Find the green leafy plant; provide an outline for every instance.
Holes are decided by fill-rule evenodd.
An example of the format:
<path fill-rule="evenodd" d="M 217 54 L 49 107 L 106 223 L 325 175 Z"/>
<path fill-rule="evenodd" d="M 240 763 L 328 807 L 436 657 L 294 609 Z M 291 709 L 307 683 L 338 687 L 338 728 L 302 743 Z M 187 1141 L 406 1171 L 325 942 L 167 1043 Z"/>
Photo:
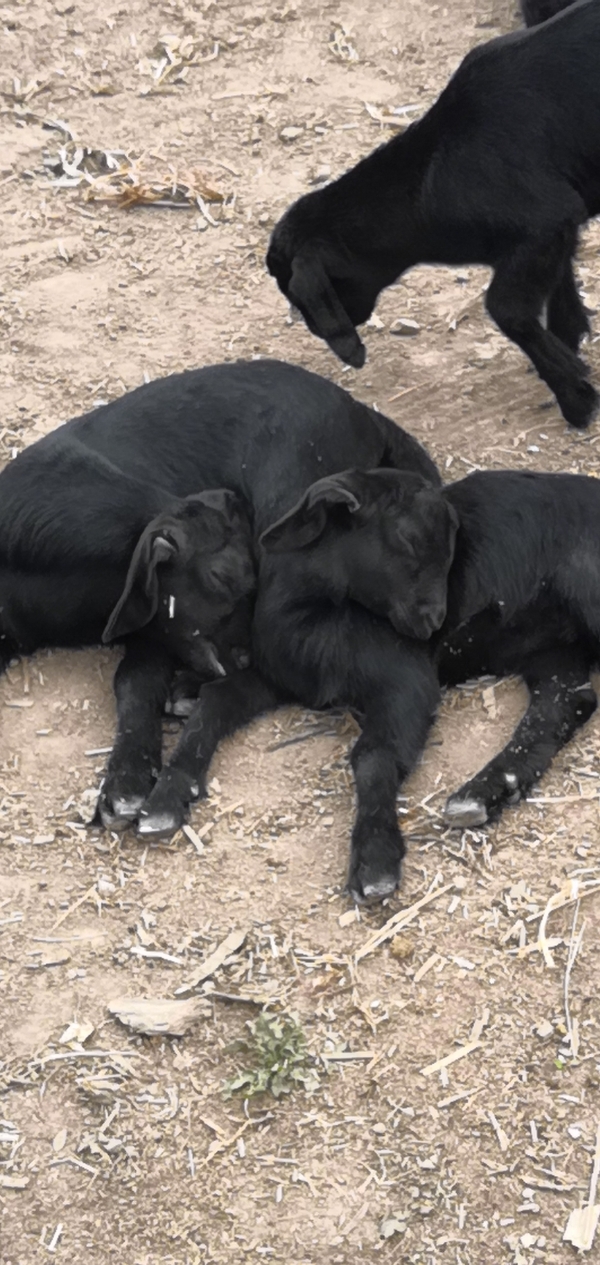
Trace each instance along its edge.
<path fill-rule="evenodd" d="M 248 1097 L 267 1092 L 277 1097 L 301 1087 L 308 1092 L 313 1092 L 319 1086 L 319 1080 L 306 1045 L 304 1033 L 296 1015 L 279 1016 L 263 1012 L 256 1020 L 248 1022 L 251 1038 L 236 1044 L 235 1048 L 249 1056 L 250 1065 L 224 1084 L 225 1097 L 231 1097 L 234 1092 L 241 1091 Z"/>

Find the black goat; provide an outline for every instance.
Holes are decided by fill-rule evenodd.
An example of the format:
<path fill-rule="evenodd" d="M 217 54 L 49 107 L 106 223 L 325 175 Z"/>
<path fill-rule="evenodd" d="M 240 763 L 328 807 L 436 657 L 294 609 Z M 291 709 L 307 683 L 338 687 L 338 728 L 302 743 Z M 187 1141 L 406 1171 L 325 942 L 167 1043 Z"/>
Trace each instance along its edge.
<path fill-rule="evenodd" d="M 314 708 L 345 704 L 357 717 L 363 731 L 351 754 L 358 800 L 348 882 L 357 899 L 381 898 L 395 889 L 404 848 L 397 822 L 395 802 L 398 786 L 417 760 L 437 705 L 439 690 L 426 642 L 403 638 L 418 618 L 420 638 L 427 638 L 443 623 L 446 607 L 446 573 L 437 563 L 441 552 L 450 559 L 456 520 L 438 491 L 421 475 L 404 473 L 401 485 L 389 469 L 365 472 L 351 471 L 321 480 L 307 491 L 298 504 L 262 535 L 258 596 L 254 613 L 253 669 L 204 686 L 174 754 L 141 812 L 138 829 L 142 835 L 171 833 L 182 823 L 188 802 L 204 790 L 209 763 L 219 740 L 261 712 L 293 699 Z M 430 540 L 433 567 L 423 567 L 411 548 L 411 535 Z"/>
<path fill-rule="evenodd" d="M 599 402 L 576 351 L 589 326 L 572 270 L 580 226 L 600 210 L 600 0 L 579 0 L 569 10 L 532 31 L 520 30 L 473 49 L 425 116 L 330 185 L 301 197 L 284 215 L 273 231 L 266 262 L 284 295 L 300 310 L 311 332 L 323 338 L 341 359 L 358 368 L 364 363 L 365 349 L 354 327 L 369 319 L 381 291 L 415 264 L 486 264 L 494 273 L 486 298 L 486 308 L 501 330 L 523 350 L 556 397 L 565 419 L 574 427 L 587 427 Z"/>
<path fill-rule="evenodd" d="M 200 699 L 170 765 L 165 768 L 146 807 L 152 827 L 152 814 L 180 811 L 191 781 L 201 787 L 218 738 L 285 697 L 293 696 L 312 707 L 342 702 L 362 714 L 363 734 L 351 754 L 360 800 L 349 880 L 355 898 L 383 896 L 395 887 L 404 846 L 396 823 L 395 798 L 398 785 L 416 763 L 436 708 L 439 685 L 452 685 L 482 675 L 522 675 L 530 692 L 529 707 L 507 747 L 447 801 L 447 822 L 460 827 L 484 824 L 527 793 L 557 753 L 597 708 L 589 671 L 600 662 L 600 485 L 584 476 L 492 472 L 476 473 L 444 489 L 425 487 L 414 475 L 382 470 L 374 474 L 345 476 L 342 484 L 360 492 L 379 550 L 365 554 L 354 535 L 355 593 L 370 609 L 323 594 L 319 602 L 311 573 L 311 531 L 320 524 L 307 499 L 262 537 L 265 549 L 285 552 L 287 575 L 294 578 L 295 603 L 272 554 L 262 564 L 255 618 L 254 655 L 263 677 L 251 671 L 201 688 Z M 344 564 L 338 524 L 331 536 L 332 570 Z M 428 630 L 444 617 L 444 623 L 427 641 Z"/>
<path fill-rule="evenodd" d="M 228 487 L 247 504 L 255 537 L 294 505 L 312 483 L 349 466 L 391 466 L 416 471 L 434 483 L 440 482 L 435 466 L 420 445 L 396 425 L 329 382 L 300 368 L 278 362 L 260 361 L 213 366 L 153 382 L 92 413 L 68 423 L 25 451 L 0 474 L 0 649 L 3 667 L 14 653 L 29 653 L 41 645 L 72 645 L 97 642 L 123 588 L 135 544 L 149 521 L 172 499 L 215 487 Z M 134 818 L 160 764 L 161 722 L 173 661 L 144 632 L 142 638 L 129 637 L 127 653 L 116 674 L 118 732 L 99 806 L 100 817 L 108 826 Z M 328 528 L 320 563 L 316 543 L 312 578 L 318 593 L 332 589 L 330 574 L 334 536 L 352 522 L 358 542 L 378 530 L 373 513 L 363 514 L 355 491 L 339 486 L 314 495 L 314 511 Z M 229 671 L 235 666 L 234 648 L 247 645 L 247 626 L 240 631 L 237 609 L 227 622 L 219 573 L 226 541 L 220 540 L 218 561 L 200 556 L 198 582 L 210 608 L 202 617 L 219 625 L 211 640 L 217 657 Z M 138 560 L 144 564 L 145 546 L 139 545 L 126 588 L 127 594 L 106 631 L 107 637 L 130 633 L 145 586 L 136 583 Z M 352 644 L 359 641 L 362 611 L 357 605 L 356 622 L 351 610 L 339 632 L 338 654 L 351 670 Z M 183 553 L 182 593 L 168 569 L 161 580 L 161 594 L 175 597 L 175 615 L 186 615 L 184 596 L 190 576 L 188 552 Z M 322 672 L 318 641 L 326 642 L 329 604 L 313 604 L 313 649 L 318 661 L 308 668 L 315 676 Z M 352 557 L 348 557 L 335 573 L 335 601 L 352 590 Z M 293 618 L 294 580 L 286 557 L 277 560 L 276 569 Z M 250 565 L 233 572 L 246 591 L 254 580 Z M 385 663 L 371 668 L 381 693 L 386 690 Z M 190 642 L 180 635 L 181 660 L 190 660 Z M 170 632 L 169 607 L 159 606 L 164 616 L 161 636 Z M 242 528 L 238 515 L 231 524 L 232 542 Z M 373 536 L 372 553 L 378 556 L 378 539 Z M 193 781 L 185 800 L 195 796 Z"/>
<path fill-rule="evenodd" d="M 548 20 L 572 4 L 574 0 L 520 0 L 521 8 L 523 19 L 527 27 L 535 26 Z"/>

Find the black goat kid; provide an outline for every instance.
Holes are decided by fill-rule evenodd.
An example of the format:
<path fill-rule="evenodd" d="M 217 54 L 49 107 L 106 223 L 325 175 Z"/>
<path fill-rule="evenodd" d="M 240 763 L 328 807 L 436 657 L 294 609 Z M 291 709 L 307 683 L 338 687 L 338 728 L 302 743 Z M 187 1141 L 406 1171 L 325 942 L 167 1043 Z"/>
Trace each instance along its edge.
<path fill-rule="evenodd" d="M 585 429 L 596 411 L 598 398 L 577 351 L 589 323 L 574 281 L 573 264 L 580 226 L 600 212 L 600 0 L 580 0 L 561 15 L 532 30 L 519 30 L 470 51 L 441 95 L 425 116 L 330 185 L 301 197 L 274 227 L 266 262 L 284 295 L 300 310 L 311 332 L 323 338 L 343 361 L 360 368 L 366 353 L 355 327 L 370 318 L 380 292 L 416 264 L 489 265 L 494 274 L 486 296 L 486 308 L 501 330 L 523 350 L 554 394 L 568 424 Z"/>
<path fill-rule="evenodd" d="M 194 663 L 197 639 L 188 636 L 198 628 L 209 643 L 206 657 L 197 665 L 213 675 L 241 664 L 235 647 L 247 648 L 249 596 L 236 606 L 240 591 L 247 595 L 254 583 L 250 552 L 262 530 L 288 512 L 314 482 L 354 465 L 366 468 L 388 466 L 417 472 L 434 484 L 440 481 L 435 466 L 420 445 L 395 424 L 328 381 L 295 366 L 269 360 L 218 365 L 155 381 L 59 428 L 8 464 L 0 475 L 0 667 L 16 652 L 29 653 L 41 646 L 97 643 L 125 585 L 126 593 L 105 634 L 126 637 L 126 655 L 116 674 L 118 733 L 98 809 L 107 826 L 134 819 L 160 767 L 161 722 L 174 660 L 152 637 L 152 626 L 131 632 L 149 617 L 147 583 L 159 583 L 156 598 L 160 637 L 178 645 L 180 661 Z M 310 492 L 324 535 L 312 548 L 312 580 L 317 594 L 334 594 L 311 605 L 311 635 L 304 656 L 305 672 L 312 682 L 325 675 L 331 602 L 340 601 L 346 614 L 338 629 L 337 653 L 343 669 L 351 670 L 353 646 L 359 643 L 364 614 L 357 601 L 374 596 L 371 583 L 350 602 L 356 568 L 347 550 L 333 571 L 335 535 L 351 530 L 363 549 L 356 556 L 369 566 L 368 533 L 379 531 L 373 511 L 362 504 L 362 489 L 331 486 L 327 492 Z M 148 522 L 182 498 L 212 488 L 230 488 L 236 495 L 221 493 L 222 532 L 195 539 L 197 562 L 186 547 L 179 551 L 180 529 L 149 531 L 131 559 Z M 286 555 L 270 559 L 294 635 L 294 574 Z M 386 693 L 386 664 L 375 659 L 371 667 L 374 692 Z M 200 612 L 186 604 L 190 580 L 207 604 Z M 440 609 L 421 612 L 427 629 L 438 625 Z M 250 518 L 252 537 L 236 497 L 242 498 Z M 219 737 L 228 716 L 226 707 L 215 731 Z M 366 794 L 364 771 L 358 798 Z M 183 799 L 194 797 L 194 780 Z M 301 620 L 303 592 L 296 606 Z M 375 535 L 374 557 L 381 551 Z"/>
<path fill-rule="evenodd" d="M 262 536 L 265 549 L 285 552 L 287 574 L 296 578 L 297 603 L 285 592 L 272 554 L 262 564 L 254 627 L 255 659 L 265 677 L 253 672 L 203 687 L 188 733 L 158 782 L 147 807 L 149 826 L 158 811 L 175 813 L 177 825 L 192 781 L 201 786 L 218 738 L 285 697 L 296 697 L 310 707 L 342 702 L 359 712 L 364 731 L 351 755 L 360 799 L 348 882 L 357 899 L 384 896 L 396 885 L 404 846 L 396 821 L 395 796 L 399 785 L 418 759 L 437 705 L 439 685 L 451 685 L 482 675 L 521 674 L 530 690 L 530 705 L 508 746 L 447 802 L 447 820 L 458 827 L 482 824 L 525 795 L 559 751 L 597 707 L 589 670 L 600 661 L 600 484 L 583 476 L 480 472 L 443 489 L 428 488 L 415 477 L 393 470 L 369 475 L 345 477 L 346 486 L 361 486 L 379 548 L 369 556 L 355 548 L 355 592 L 371 611 L 353 603 L 322 602 L 318 629 L 311 617 L 317 603 L 310 576 L 313 539 L 307 529 L 307 502 Z M 442 627 L 426 641 L 422 639 L 443 616 L 447 592 L 447 610 Z M 332 539 L 332 551 L 340 556 L 339 528 Z M 398 638 L 395 628 L 414 639 Z"/>
<path fill-rule="evenodd" d="M 357 790 L 357 813 L 352 836 L 349 885 L 357 899 L 380 899 L 395 889 L 404 846 L 397 823 L 396 798 L 399 785 L 417 760 L 437 705 L 439 690 L 425 641 L 407 640 L 403 633 L 426 639 L 443 623 L 446 607 L 446 584 L 456 526 L 455 515 L 434 487 L 419 475 L 404 473 L 400 485 L 388 469 L 365 472 L 351 471 L 317 482 L 293 509 L 263 534 L 253 638 L 253 670 L 204 686 L 175 752 L 140 814 L 139 830 L 142 835 L 171 833 L 182 823 L 188 802 L 204 790 L 208 768 L 218 741 L 261 712 L 290 700 L 315 709 L 344 704 L 354 712 L 363 731 L 351 754 Z M 410 540 L 429 540 L 432 564 L 422 567 Z M 448 564 L 438 564 L 442 553 Z"/>

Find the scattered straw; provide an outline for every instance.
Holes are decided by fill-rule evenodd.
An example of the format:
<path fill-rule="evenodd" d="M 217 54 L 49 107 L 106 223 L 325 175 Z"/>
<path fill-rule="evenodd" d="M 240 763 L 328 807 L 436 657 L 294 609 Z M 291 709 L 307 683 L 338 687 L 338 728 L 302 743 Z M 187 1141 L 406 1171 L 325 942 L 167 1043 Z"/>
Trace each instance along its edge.
<path fill-rule="evenodd" d="M 430 888 L 426 895 L 412 905 L 393 916 L 380 930 L 369 937 L 355 955 L 354 962 L 357 963 L 391 937 L 399 930 L 410 924 L 417 916 L 420 910 L 449 891 L 454 887 L 453 882 L 438 888 Z"/>
<path fill-rule="evenodd" d="M 543 913 L 538 935 L 537 946 L 542 953 L 547 966 L 552 969 L 556 966 L 549 947 L 546 931 L 548 920 L 551 914 L 557 910 L 595 893 L 600 890 L 600 882 L 593 882 L 587 885 L 576 879 L 571 879 L 557 892 L 550 898 Z"/>
<path fill-rule="evenodd" d="M 191 979 L 175 990 L 176 996 L 190 991 L 213 974 L 227 959 L 241 948 L 246 938 L 246 932 L 238 931 L 232 931 L 194 974 Z"/>
<path fill-rule="evenodd" d="M 455 1062 L 470 1054 L 476 1049 L 481 1047 L 482 1042 L 478 1040 L 474 1040 L 455 1050 L 443 1058 L 421 1069 L 420 1072 L 423 1076 L 428 1077 L 449 1066 Z"/>
<path fill-rule="evenodd" d="M 584 920 L 576 939 L 575 932 L 581 902 L 577 901 L 575 909 L 569 945 L 567 963 L 565 971 L 564 990 L 565 1023 L 572 1056 L 576 1058 L 579 1048 L 579 1030 L 577 1018 L 571 1018 L 569 1003 L 569 986 L 571 973 L 581 946 L 585 924 Z"/>
<path fill-rule="evenodd" d="M 570 1215 L 563 1236 L 563 1241 L 567 1241 L 582 1251 L 587 1251 L 591 1250 L 600 1217 L 600 1205 L 595 1203 L 597 1187 L 600 1176 L 600 1123 L 597 1130 L 595 1151 L 590 1186 L 589 1200 L 586 1206 L 573 1210 Z"/>

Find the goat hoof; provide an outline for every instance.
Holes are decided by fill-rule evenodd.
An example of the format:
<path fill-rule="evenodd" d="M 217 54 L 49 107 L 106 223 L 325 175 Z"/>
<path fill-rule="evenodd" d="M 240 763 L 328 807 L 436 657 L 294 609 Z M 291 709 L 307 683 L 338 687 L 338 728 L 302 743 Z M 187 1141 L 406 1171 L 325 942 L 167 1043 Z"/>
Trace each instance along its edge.
<path fill-rule="evenodd" d="M 381 874 L 377 877 L 367 878 L 361 881 L 356 876 L 348 881 L 348 892 L 353 901 L 359 905 L 373 905 L 381 902 L 386 898 L 393 895 L 398 885 L 398 872 L 386 874 Z"/>
<path fill-rule="evenodd" d="M 148 813 L 141 815 L 138 821 L 137 830 L 138 835 L 146 838 L 150 837 L 157 838 L 171 837 L 181 826 L 183 818 L 174 813 L 164 812 Z"/>
<path fill-rule="evenodd" d="M 587 429 L 598 412 L 600 401 L 597 393 L 591 383 L 583 380 L 580 385 L 576 397 L 560 408 L 565 419 L 572 428 L 580 430 Z"/>
<path fill-rule="evenodd" d="M 461 799 L 457 797 L 452 797 L 447 801 L 444 811 L 444 819 L 450 827 L 463 829 L 475 826 L 484 825 L 488 819 L 488 813 L 483 800 L 472 798 Z"/>
<path fill-rule="evenodd" d="M 168 708 L 169 712 L 174 716 L 180 718 L 188 718 L 197 704 L 197 699 L 177 698 L 172 701 Z"/>
<path fill-rule="evenodd" d="M 362 884 L 362 897 L 363 903 L 371 904 L 378 903 L 394 893 L 397 886 L 398 880 L 396 875 L 385 875 L 374 881 Z"/>
<path fill-rule="evenodd" d="M 112 801 L 104 800 L 98 805 L 98 815 L 102 826 L 106 829 L 119 831 L 128 829 L 135 820 L 144 801 L 144 796 L 131 796 L 129 797 L 116 797 Z"/>

